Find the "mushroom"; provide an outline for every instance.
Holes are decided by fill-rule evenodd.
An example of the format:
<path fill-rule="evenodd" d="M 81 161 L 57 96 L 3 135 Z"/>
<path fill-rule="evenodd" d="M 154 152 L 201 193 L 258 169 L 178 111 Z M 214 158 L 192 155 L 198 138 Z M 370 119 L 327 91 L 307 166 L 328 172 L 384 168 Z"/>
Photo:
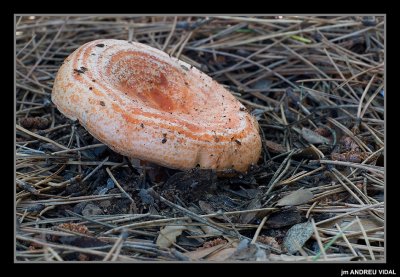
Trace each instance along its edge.
<path fill-rule="evenodd" d="M 139 43 L 110 39 L 103 39 L 86 43 L 71 54 L 64 62 L 57 74 L 52 93 L 52 100 L 62 114 L 73 120 L 77 120 L 96 138 L 106 144 L 115 151 L 123 155 L 152 162 L 166 167 L 185 170 L 196 167 L 221 171 L 231 169 L 245 173 L 251 164 L 257 163 L 261 152 L 261 141 L 256 120 L 234 96 L 221 85 L 205 74 L 188 64 L 152 47 Z"/>

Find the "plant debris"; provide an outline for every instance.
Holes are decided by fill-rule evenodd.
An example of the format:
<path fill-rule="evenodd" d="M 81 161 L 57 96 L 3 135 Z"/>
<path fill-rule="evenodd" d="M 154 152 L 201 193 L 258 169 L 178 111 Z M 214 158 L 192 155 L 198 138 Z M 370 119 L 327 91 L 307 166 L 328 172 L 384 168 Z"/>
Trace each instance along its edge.
<path fill-rule="evenodd" d="M 296 224 L 289 229 L 284 239 L 284 243 L 283 243 L 286 248 L 288 252 L 288 253 L 293 254 L 301 249 L 306 241 L 310 238 L 313 233 L 313 228 L 311 223 L 310 222 L 306 222 L 304 223 Z"/>
<path fill-rule="evenodd" d="M 172 244 L 176 242 L 177 237 L 181 235 L 182 231 L 186 229 L 184 226 L 174 225 L 168 225 L 161 229 L 161 230 L 157 239 L 156 243 L 159 247 L 163 247 L 167 248 L 171 246 Z"/>
<path fill-rule="evenodd" d="M 305 189 L 301 189 L 291 193 L 280 199 L 276 205 L 279 206 L 287 206 L 298 205 L 306 203 L 314 197 L 314 195 L 309 190 Z"/>
<path fill-rule="evenodd" d="M 20 125 L 25 128 L 28 129 L 38 129 L 40 130 L 45 129 L 49 126 L 50 122 L 49 119 L 41 117 L 25 117 L 27 118 L 22 118 L 20 121 Z"/>
<path fill-rule="evenodd" d="M 385 260 L 385 192 L 384 188 L 385 112 L 384 108 L 385 28 L 383 16 L 175 16 L 113 16 L 109 15 L 41 16 L 24 16 L 16 16 L 16 142 L 16 243 L 15 260 L 20 261 L 50 262 L 73 261 L 163 262 L 174 261 L 231 261 L 296 262 L 320 260 L 331 262 Z M 184 70 L 200 69 L 229 90 L 258 121 L 263 148 L 259 161 L 245 174 L 231 170 L 221 173 L 196 168 L 186 171 L 173 170 L 142 161 L 133 161 L 115 152 L 90 135 L 79 123 L 63 117 L 50 100 L 56 74 L 66 57 L 83 44 L 99 38 L 109 38 L 140 42 L 159 49 L 189 64 Z M 76 67 L 74 76 L 79 79 L 90 74 L 85 67 Z M 96 79 L 88 79 L 87 93 L 95 93 Z M 244 146 L 242 138 L 233 138 L 235 148 Z M 168 143 L 173 133 L 159 138 L 159 143 Z M 138 122 L 138 128 L 145 131 L 148 126 Z"/>

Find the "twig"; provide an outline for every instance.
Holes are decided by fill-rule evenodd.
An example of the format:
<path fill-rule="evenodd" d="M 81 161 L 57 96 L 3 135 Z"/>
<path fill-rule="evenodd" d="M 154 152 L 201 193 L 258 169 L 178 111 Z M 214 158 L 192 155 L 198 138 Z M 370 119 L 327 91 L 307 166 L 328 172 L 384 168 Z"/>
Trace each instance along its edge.
<path fill-rule="evenodd" d="M 54 155 L 67 153 L 72 152 L 85 150 L 105 146 L 104 144 L 100 143 L 101 144 L 97 144 L 85 146 L 72 149 L 68 149 L 55 152 L 51 153 L 51 155 Z"/>
<path fill-rule="evenodd" d="M 311 218 L 311 222 L 314 232 L 318 245 L 320 249 L 320 253 L 318 254 L 322 253 L 322 257 L 323 256 L 325 261 L 327 260 L 327 256 L 323 245 L 316 226 L 313 218 Z M 315 260 L 317 259 L 316 257 Z"/>
<path fill-rule="evenodd" d="M 135 202 L 132 198 L 121 186 L 115 178 L 108 167 L 107 166 L 106 170 L 109 175 L 115 184 L 128 199 L 134 204 Z"/>
<path fill-rule="evenodd" d="M 376 166 L 370 165 L 366 165 L 349 162 L 339 161 L 324 160 L 320 160 L 319 163 L 324 164 L 330 164 L 344 166 L 352 167 L 361 169 L 373 172 L 384 173 L 384 168 Z"/>
<path fill-rule="evenodd" d="M 368 237 L 362 224 L 358 216 L 356 216 L 356 220 L 358 224 L 359 225 L 365 241 L 372 260 L 375 260 L 375 257 L 371 248 L 371 247 Z"/>
<path fill-rule="evenodd" d="M 360 212 L 366 210 L 379 206 L 381 206 L 384 204 L 382 203 L 376 203 L 378 204 L 367 205 L 358 209 L 356 209 L 352 211 L 341 214 L 330 218 L 317 222 L 316 225 L 325 224 L 323 223 L 329 222 L 335 220 L 339 218 L 345 217 L 345 216 Z"/>
<path fill-rule="evenodd" d="M 17 130 L 19 130 L 27 134 L 40 140 L 42 140 L 52 144 L 60 148 L 65 150 L 69 150 L 69 148 L 62 145 L 52 140 L 42 136 L 36 134 L 24 128 L 17 124 L 16 126 Z"/>
<path fill-rule="evenodd" d="M 256 242 L 260 232 L 261 232 L 262 229 L 265 223 L 268 218 L 268 216 L 265 216 L 262 220 L 257 229 L 255 233 L 251 242 L 251 244 L 254 244 Z"/>
<path fill-rule="evenodd" d="M 177 209 L 185 214 L 189 217 L 195 220 L 205 224 L 223 233 L 230 235 L 233 235 L 229 232 L 223 228 L 222 228 L 218 225 L 209 221 L 210 220 L 205 219 L 191 211 L 176 204 L 175 204 L 161 196 L 157 194 L 154 190 L 150 189 L 149 192 L 154 198 L 158 199 L 162 202 L 173 208 Z"/>

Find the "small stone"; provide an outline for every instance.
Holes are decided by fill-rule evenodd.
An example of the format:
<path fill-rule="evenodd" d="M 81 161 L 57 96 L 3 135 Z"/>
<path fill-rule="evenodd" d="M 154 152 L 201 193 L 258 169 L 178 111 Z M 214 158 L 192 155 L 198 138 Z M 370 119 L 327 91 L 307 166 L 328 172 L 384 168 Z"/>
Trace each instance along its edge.
<path fill-rule="evenodd" d="M 107 208 L 111 206 L 111 201 L 109 200 L 105 200 L 103 201 L 102 201 L 99 203 L 100 207 L 105 208 Z"/>
<path fill-rule="evenodd" d="M 82 215 L 85 216 L 99 215 L 103 214 L 102 210 L 96 205 L 90 203 L 86 205 L 86 206 L 82 211 Z"/>
<path fill-rule="evenodd" d="M 107 189 L 111 189 L 114 188 L 114 182 L 110 177 L 107 181 L 107 186 L 106 184 Z"/>
<path fill-rule="evenodd" d="M 87 203 L 86 202 L 82 202 L 77 204 L 73 207 L 73 212 L 78 214 L 82 214 L 83 209 L 86 207 Z"/>
<path fill-rule="evenodd" d="M 297 224 L 296 224 L 289 229 L 287 233 L 283 243 L 289 253 L 293 254 L 298 251 L 298 249 L 302 247 L 309 238 L 310 238 L 314 231 L 313 228 L 312 223 L 308 222 Z"/>
<path fill-rule="evenodd" d="M 153 205 L 154 203 L 154 198 L 150 195 L 146 189 L 142 189 L 140 190 L 138 195 L 139 195 L 141 199 L 144 204 L 148 204 Z"/>

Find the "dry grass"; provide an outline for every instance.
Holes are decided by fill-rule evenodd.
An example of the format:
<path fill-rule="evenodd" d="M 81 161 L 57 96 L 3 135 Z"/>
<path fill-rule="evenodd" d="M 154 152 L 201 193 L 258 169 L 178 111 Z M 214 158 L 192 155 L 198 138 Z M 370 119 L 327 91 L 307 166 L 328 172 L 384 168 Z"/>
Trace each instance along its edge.
<path fill-rule="evenodd" d="M 194 260 L 331 261 L 384 260 L 384 96 L 384 18 L 286 16 L 282 18 L 225 16 L 206 17 L 145 17 L 141 16 L 121 17 L 94 16 L 42 17 L 18 16 L 16 30 L 16 238 L 16 260 L 21 261 L 177 261 Z M 63 117 L 51 102 L 50 96 L 55 75 L 62 61 L 80 45 L 97 38 L 113 38 L 141 42 L 162 50 L 185 61 L 202 70 L 227 87 L 258 118 L 263 139 L 263 152 L 257 167 L 244 176 L 223 178 L 206 171 L 192 171 L 185 173 L 131 161 L 112 151 L 96 140 L 79 125 Z M 309 220 L 314 234 L 296 253 L 289 254 L 282 243 L 290 226 Z M 300 188 L 308 189 L 314 196 L 293 208 L 276 206 L 278 200 Z M 161 227 L 182 226 L 183 232 L 169 247 L 161 247 L 157 242 Z M 197 182 L 201 186 L 191 190 L 187 183 Z M 297 218 L 292 222 L 282 215 Z M 245 239 L 253 242 L 243 247 Z"/>

